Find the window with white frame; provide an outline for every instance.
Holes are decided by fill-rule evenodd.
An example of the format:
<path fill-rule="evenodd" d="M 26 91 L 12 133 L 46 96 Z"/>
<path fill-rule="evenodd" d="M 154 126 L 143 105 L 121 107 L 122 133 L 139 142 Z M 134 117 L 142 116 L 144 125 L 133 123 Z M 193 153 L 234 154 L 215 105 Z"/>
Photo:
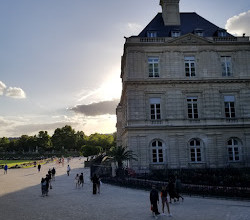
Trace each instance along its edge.
<path fill-rule="evenodd" d="M 232 138 L 227 142 L 228 156 L 228 160 L 232 162 L 236 161 L 240 161 L 240 144 L 238 140 L 234 138 Z"/>
<path fill-rule="evenodd" d="M 176 31 L 173 31 L 172 30 L 171 35 L 173 38 L 180 37 L 181 32 L 178 30 L 174 30 Z"/>
<path fill-rule="evenodd" d="M 157 32 L 155 31 L 148 31 L 147 33 L 147 37 L 151 37 L 149 38 L 153 37 L 157 37 Z"/>
<path fill-rule="evenodd" d="M 159 57 L 148 57 L 148 67 L 149 77 L 159 77 Z"/>
<path fill-rule="evenodd" d="M 221 62 L 222 72 L 222 76 L 232 76 L 232 68 L 231 57 L 229 56 L 221 56 Z"/>
<path fill-rule="evenodd" d="M 196 35 L 202 37 L 204 36 L 204 31 L 201 29 L 196 29 L 195 32 Z"/>
<path fill-rule="evenodd" d="M 224 96 L 225 113 L 225 117 L 228 118 L 235 118 L 235 97 L 233 96 Z"/>
<path fill-rule="evenodd" d="M 199 118 L 198 117 L 198 98 L 196 97 L 187 97 L 187 101 L 188 113 L 188 118 L 193 119 Z"/>
<path fill-rule="evenodd" d="M 224 30 L 218 30 L 218 37 L 226 37 L 227 36 L 227 32 Z"/>
<path fill-rule="evenodd" d="M 190 161 L 195 163 L 196 162 L 201 162 L 202 160 L 202 153 L 201 144 L 200 140 L 194 139 L 189 142 L 190 154 Z"/>
<path fill-rule="evenodd" d="M 164 161 L 164 154 L 163 143 L 161 141 L 157 140 L 153 141 L 151 145 L 152 153 L 152 162 L 155 163 L 163 163 Z"/>
<path fill-rule="evenodd" d="M 185 62 L 184 60 L 185 64 L 185 73 L 187 77 L 194 77 L 195 75 L 195 57 L 191 56 L 192 57 L 186 57 L 184 58 Z"/>
<path fill-rule="evenodd" d="M 161 98 L 150 98 L 150 119 L 153 120 L 157 120 L 161 119 L 161 106 L 160 101 L 161 103 Z"/>

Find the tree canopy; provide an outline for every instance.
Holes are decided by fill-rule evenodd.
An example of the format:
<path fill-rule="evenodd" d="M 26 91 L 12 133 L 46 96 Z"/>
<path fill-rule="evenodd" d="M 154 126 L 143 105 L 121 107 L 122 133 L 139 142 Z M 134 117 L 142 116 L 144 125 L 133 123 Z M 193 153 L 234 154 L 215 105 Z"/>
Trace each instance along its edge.
<path fill-rule="evenodd" d="M 55 129 L 55 130 L 52 136 L 49 135 L 47 131 L 39 131 L 38 134 L 33 136 L 23 135 L 19 138 L 8 138 L 6 137 L 0 138 L 0 152 L 3 153 L 13 152 L 20 153 L 32 153 L 40 152 L 38 153 L 53 152 L 72 152 L 70 151 L 78 152 L 87 157 L 99 154 L 99 153 L 108 152 L 111 148 L 115 146 L 115 134 L 104 134 L 94 133 L 89 136 L 85 135 L 83 131 L 75 131 L 70 125 L 65 125 L 64 127 Z"/>

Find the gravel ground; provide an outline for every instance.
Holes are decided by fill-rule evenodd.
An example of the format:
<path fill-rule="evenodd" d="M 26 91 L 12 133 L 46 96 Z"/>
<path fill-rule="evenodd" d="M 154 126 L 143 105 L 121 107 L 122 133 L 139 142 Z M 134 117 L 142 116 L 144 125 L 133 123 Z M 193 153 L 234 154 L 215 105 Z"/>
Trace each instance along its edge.
<path fill-rule="evenodd" d="M 145 191 L 118 187 L 106 184 L 102 184 L 101 189 L 101 194 L 92 195 L 92 185 L 89 179 L 89 169 L 83 167 L 83 160 L 74 159 L 69 162 L 72 169 L 70 176 L 66 175 L 67 162 L 63 167 L 53 163 L 42 166 L 42 170 L 39 174 L 36 168 L 18 169 L 9 170 L 7 175 L 3 175 L 3 170 L 0 170 L 0 220 L 91 220 L 150 220 L 154 219 L 150 211 L 149 192 Z M 250 201 L 240 201 L 193 197 L 185 197 L 185 201 L 169 205 L 173 216 L 171 217 L 161 215 L 157 219 L 194 220 L 250 220 Z M 49 197 L 41 197 L 40 179 L 47 173 L 48 169 L 54 166 L 56 169 L 56 180 L 52 183 L 53 188 L 49 193 Z M 76 189 L 74 183 L 74 178 L 76 173 L 84 172 L 85 183 L 83 188 Z M 161 204 L 158 209 L 161 210 Z"/>

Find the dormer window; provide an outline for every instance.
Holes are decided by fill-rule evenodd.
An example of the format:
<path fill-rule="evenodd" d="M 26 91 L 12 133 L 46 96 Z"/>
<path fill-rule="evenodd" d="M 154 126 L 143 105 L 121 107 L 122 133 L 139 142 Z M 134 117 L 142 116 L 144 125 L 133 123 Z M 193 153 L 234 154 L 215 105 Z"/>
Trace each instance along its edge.
<path fill-rule="evenodd" d="M 194 32 L 197 36 L 203 37 L 204 35 L 204 30 L 202 29 L 195 29 Z"/>
<path fill-rule="evenodd" d="M 179 30 L 175 30 L 171 32 L 171 37 L 176 38 L 176 37 L 180 37 L 181 32 Z"/>
<path fill-rule="evenodd" d="M 157 37 L 157 32 L 155 31 L 148 31 L 147 33 L 147 37 L 151 38 L 156 37 Z"/>
<path fill-rule="evenodd" d="M 218 30 L 218 37 L 226 37 L 227 36 L 227 32 L 225 30 L 221 29 L 222 30 Z"/>

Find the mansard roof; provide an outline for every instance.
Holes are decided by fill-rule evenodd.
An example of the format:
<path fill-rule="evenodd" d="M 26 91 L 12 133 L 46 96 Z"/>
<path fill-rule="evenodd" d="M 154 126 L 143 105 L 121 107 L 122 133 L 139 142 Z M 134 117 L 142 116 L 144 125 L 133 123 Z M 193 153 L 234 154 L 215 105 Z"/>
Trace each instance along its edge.
<path fill-rule="evenodd" d="M 196 29 L 197 30 L 202 30 L 203 32 L 203 36 L 206 37 L 214 37 L 218 36 L 218 32 L 221 31 L 227 31 L 221 28 L 220 28 L 202 17 L 196 13 L 194 12 L 190 12 L 192 13 L 180 13 L 180 15 L 181 25 L 177 26 L 165 26 L 164 23 L 162 16 L 162 13 L 158 13 L 154 18 L 142 31 L 138 36 L 139 37 L 147 37 L 147 33 L 150 32 L 155 32 L 157 33 L 157 37 L 171 37 L 171 32 L 174 31 L 180 31 L 180 35 L 184 35 L 190 33 L 194 33 Z M 226 32 L 226 37 L 232 36 L 232 35 Z"/>

